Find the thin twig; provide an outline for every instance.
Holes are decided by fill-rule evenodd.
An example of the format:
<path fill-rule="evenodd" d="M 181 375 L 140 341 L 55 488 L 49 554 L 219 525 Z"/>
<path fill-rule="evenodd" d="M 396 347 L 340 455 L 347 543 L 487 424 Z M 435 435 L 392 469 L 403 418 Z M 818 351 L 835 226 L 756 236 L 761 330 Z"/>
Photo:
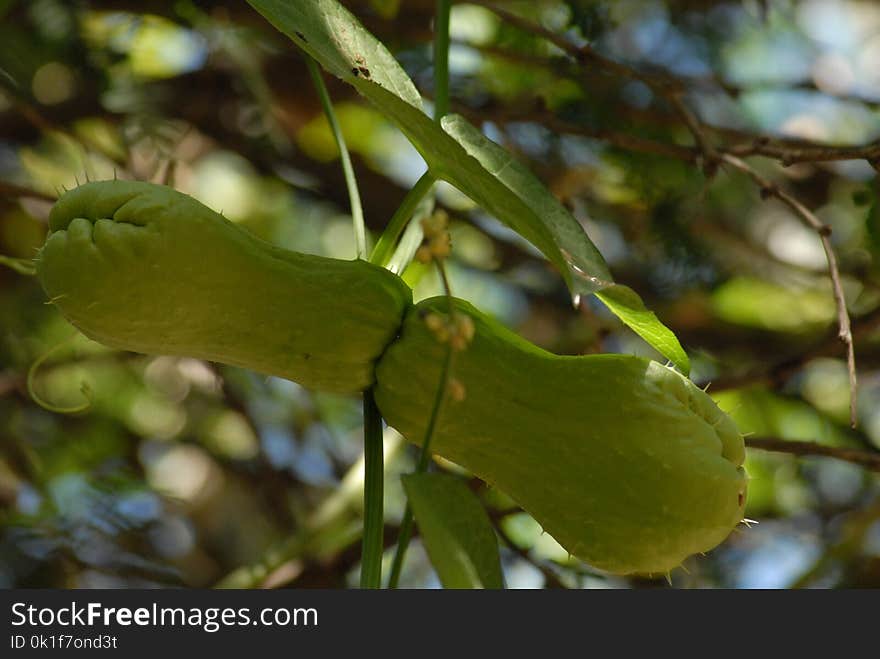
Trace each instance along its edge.
<path fill-rule="evenodd" d="M 564 36 L 558 34 L 532 21 L 519 16 L 488 2 L 478 0 L 472 3 L 485 7 L 507 23 L 520 29 L 541 37 L 556 46 L 579 63 L 590 63 L 606 73 L 636 80 L 643 83 L 659 96 L 667 101 L 681 117 L 701 151 L 704 159 L 703 168 L 707 176 L 711 175 L 718 161 L 717 152 L 704 133 L 702 124 L 684 102 L 683 97 L 684 88 L 681 82 L 674 77 L 661 72 L 646 73 L 630 65 L 608 57 L 599 53 L 589 44 L 577 45 Z"/>
<path fill-rule="evenodd" d="M 522 17 L 495 4 L 484 0 L 468 0 L 470 4 L 482 6 L 498 16 L 506 23 L 523 31 L 536 35 L 549 42 L 580 63 L 591 62 L 606 73 L 640 81 L 654 90 L 664 86 L 667 90 L 678 91 L 682 89 L 681 83 L 673 77 L 658 71 L 649 74 L 627 64 L 600 54 L 589 44 L 577 45 L 564 36 L 556 33 L 533 21 Z"/>
<path fill-rule="evenodd" d="M 722 160 L 736 169 L 748 175 L 760 188 L 763 197 L 773 196 L 792 209 L 801 220 L 818 234 L 825 252 L 837 312 L 838 330 L 838 340 L 842 342 L 846 348 L 850 395 L 850 425 L 855 429 L 857 422 L 857 380 L 853 339 L 850 321 L 836 256 L 830 239 L 831 227 L 825 224 L 800 202 L 773 182 L 766 178 L 738 157 L 728 154 L 722 154 Z"/>
<path fill-rule="evenodd" d="M 726 150 L 729 154 L 744 157 L 752 155 L 759 155 L 779 160 L 785 166 L 798 163 L 858 160 L 864 159 L 876 167 L 876 163 L 880 160 L 880 140 L 863 145 L 847 146 L 812 144 L 800 146 L 775 144 L 767 140 L 758 139 L 750 143 L 730 146 Z"/>
<path fill-rule="evenodd" d="M 824 456 L 860 465 L 872 471 L 880 472 L 880 452 L 874 453 L 862 450 L 831 446 L 809 441 L 788 440 L 772 437 L 747 437 L 745 441 L 747 447 L 766 451 L 786 453 L 798 456 Z"/>
<path fill-rule="evenodd" d="M 843 347 L 836 330 L 821 340 L 812 348 L 755 370 L 727 376 L 701 383 L 701 385 L 710 385 L 713 392 L 735 389 L 762 383 L 777 386 L 799 371 L 809 362 L 817 358 L 837 356 Z M 851 320 L 851 324 L 854 341 L 866 338 L 880 326 L 880 307 L 864 315 Z"/>
<path fill-rule="evenodd" d="M 809 92 L 823 95 L 838 101 L 862 105 L 874 110 L 880 109 L 880 99 L 856 94 L 839 93 L 826 89 L 819 89 L 813 81 L 809 79 L 785 84 L 767 83 L 751 83 L 747 86 L 738 85 L 722 78 L 716 73 L 701 75 L 685 75 L 674 73 L 667 68 L 662 68 L 660 74 L 674 80 L 683 88 L 693 89 L 703 92 L 721 91 L 735 99 L 746 93 L 757 92 Z M 553 56 L 537 55 L 533 53 L 524 53 L 503 45 L 477 43 L 463 39 L 453 39 L 454 44 L 470 48 L 488 54 L 532 67 L 558 69 L 560 62 Z"/>
<path fill-rule="evenodd" d="M 880 139 L 864 145 L 853 146 L 810 144 L 788 146 L 760 138 L 726 149 L 713 147 L 706 137 L 707 130 L 726 130 L 720 127 L 712 126 L 699 120 L 683 101 L 683 92 L 699 82 L 692 78 L 676 76 L 664 70 L 639 68 L 601 54 L 588 44 L 580 45 L 574 43 L 566 37 L 485 0 L 469 0 L 470 4 L 475 4 L 484 7 L 512 26 L 547 40 L 576 62 L 592 64 L 600 72 L 641 82 L 670 104 L 686 125 L 706 158 L 704 167 L 709 175 L 712 171 L 711 166 L 716 152 L 725 151 L 737 156 L 760 155 L 777 159 L 785 165 L 801 162 L 814 162 L 865 159 L 876 169 L 880 168 Z M 539 59 L 533 59 L 533 64 L 540 65 Z M 717 83 L 726 91 L 730 92 L 729 88 Z"/>
<path fill-rule="evenodd" d="M 507 547 L 521 559 L 525 561 L 541 572 L 544 577 L 547 587 L 553 589 L 568 589 L 554 570 L 547 565 L 531 556 L 529 552 L 518 545 L 503 528 L 499 520 L 491 519 L 492 523 L 498 536 Z"/>
<path fill-rule="evenodd" d="M 688 108 L 681 93 L 676 92 L 668 94 L 667 98 L 684 121 L 692 135 L 702 155 L 701 167 L 707 179 L 712 177 L 717 169 L 719 158 L 718 152 L 705 133 L 703 125 L 699 118 Z"/>
<path fill-rule="evenodd" d="M 699 150 L 692 147 L 655 140 L 628 133 L 601 128 L 590 127 L 564 120 L 549 112 L 540 110 L 533 110 L 525 112 L 502 108 L 491 114 L 491 120 L 499 125 L 522 122 L 536 122 L 557 133 L 581 136 L 602 141 L 624 150 L 657 155 L 687 162 L 695 162 L 700 154 Z M 489 115 L 474 109 L 456 106 L 456 110 L 468 118 L 476 117 L 489 120 Z"/>

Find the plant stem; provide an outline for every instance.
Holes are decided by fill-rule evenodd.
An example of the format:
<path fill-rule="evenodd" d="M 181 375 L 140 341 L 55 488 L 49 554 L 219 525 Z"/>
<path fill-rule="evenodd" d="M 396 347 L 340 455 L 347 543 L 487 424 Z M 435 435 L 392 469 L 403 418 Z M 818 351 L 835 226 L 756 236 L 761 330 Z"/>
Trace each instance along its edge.
<path fill-rule="evenodd" d="M 426 471 L 430 462 L 430 447 L 442 407 L 445 402 L 453 366 L 454 350 L 449 343 L 440 374 L 439 383 L 426 429 L 419 460 L 414 473 L 422 473 Z M 407 503 L 398 536 L 398 542 L 389 577 L 388 588 L 393 589 L 397 587 L 405 555 L 412 535 L 413 523 L 413 515 L 411 505 Z M 448 277 L 441 261 L 437 261 L 437 265 L 450 306 L 450 314 L 454 311 Z"/>
<path fill-rule="evenodd" d="M 450 105 L 449 84 L 449 55 L 450 39 L 449 32 L 451 5 L 451 0 L 437 0 L 435 22 L 434 47 L 433 52 L 434 60 L 435 107 L 434 120 L 439 123 L 443 116 L 449 112 Z M 401 204 L 395 212 L 375 247 L 369 259 L 371 263 L 385 266 L 399 237 L 404 231 L 416 208 L 429 192 L 436 179 L 428 169 L 407 194 Z"/>
<path fill-rule="evenodd" d="M 0 255 L 0 265 L 7 266 L 21 275 L 32 276 L 36 275 L 36 267 L 34 261 L 30 259 L 11 257 Z"/>
<path fill-rule="evenodd" d="M 395 212 L 374 248 L 370 256 L 369 261 L 374 264 L 384 266 L 388 260 L 399 237 L 419 204 L 430 191 L 436 179 L 429 170 L 422 175 L 413 187 L 406 195 L 400 205 Z"/>
<path fill-rule="evenodd" d="M 450 106 L 449 83 L 449 68 L 448 64 L 450 40 L 449 33 L 451 4 L 451 0 L 437 0 L 435 20 L 434 53 L 435 110 L 434 119 L 438 124 L 448 112 Z M 444 404 L 452 370 L 454 350 L 449 344 L 441 371 L 438 386 L 425 434 L 416 473 L 424 473 L 430 462 L 430 446 L 441 409 Z M 399 533 L 398 542 L 389 577 L 388 587 L 393 589 L 397 587 L 405 555 L 412 535 L 413 517 L 411 506 L 407 503 Z M 436 261 L 437 266 L 450 307 L 450 314 L 454 313 L 450 286 L 442 261 Z M 399 230 L 394 235 L 394 239 L 403 230 L 406 219 L 403 219 Z M 398 214 L 396 212 L 388 229 L 393 225 Z M 420 180 L 414 188 L 419 187 Z"/>
<path fill-rule="evenodd" d="M 446 355 L 441 371 L 440 380 L 427 426 L 419 460 L 414 473 L 422 473 L 426 471 L 431 457 L 430 447 L 441 409 L 445 401 L 449 378 L 452 368 L 454 350 L 448 345 Z M 407 503 L 399 532 L 397 546 L 390 573 L 388 587 L 392 589 L 397 587 L 404 560 L 412 534 L 413 526 L 413 515 L 411 506 Z"/>
<path fill-rule="evenodd" d="M 384 469 L 382 418 L 375 402 L 372 388 L 365 390 L 363 397 L 364 421 L 364 525 L 362 543 L 362 562 L 360 582 L 361 588 L 380 588 L 383 547 L 384 516 L 383 509 L 383 491 Z"/>
<path fill-rule="evenodd" d="M 306 58 L 309 71 L 320 99 L 321 104 L 339 151 L 345 180 L 349 196 L 356 243 L 357 259 L 367 259 L 365 224 L 360 196 L 349 152 L 346 145 L 342 131 L 335 114 L 330 97 L 317 64 L 310 56 Z"/>
<path fill-rule="evenodd" d="M 451 0 L 437 0 L 434 31 L 434 73 L 435 109 L 434 118 L 437 123 L 449 112 L 450 106 L 449 79 L 449 58 L 450 36 L 449 32 L 451 4 Z"/>

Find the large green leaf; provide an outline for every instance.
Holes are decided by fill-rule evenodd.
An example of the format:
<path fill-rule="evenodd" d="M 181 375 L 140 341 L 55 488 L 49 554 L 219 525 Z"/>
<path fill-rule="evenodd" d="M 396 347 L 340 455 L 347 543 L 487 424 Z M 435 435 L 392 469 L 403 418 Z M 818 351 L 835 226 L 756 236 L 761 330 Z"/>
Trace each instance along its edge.
<path fill-rule="evenodd" d="M 597 292 L 596 295 L 611 311 L 650 345 L 668 359 L 685 374 L 690 374 L 690 361 L 674 333 L 663 324 L 652 311 L 646 308 L 638 294 L 630 288 L 619 284 L 614 284 Z"/>
<path fill-rule="evenodd" d="M 446 180 L 532 243 L 558 266 L 574 294 L 595 292 L 601 285 L 585 286 L 583 278 L 575 289 L 570 267 L 551 229 L 538 214 L 495 175 L 486 169 L 454 136 L 447 133 L 423 112 L 421 98 L 410 78 L 381 42 L 366 30 L 352 14 L 335 0 L 248 0 L 252 6 L 329 71 L 355 87 L 397 125 L 421 154 L 436 177 Z M 610 279 L 601 257 L 582 230 L 580 238 L 588 243 L 601 266 L 600 272 L 594 272 L 596 262 L 574 263 L 578 269 L 603 281 Z M 485 154 L 488 161 L 498 161 L 498 153 Z M 573 258 L 583 250 L 567 246 Z M 480 132 L 471 127 L 473 135 Z"/>
<path fill-rule="evenodd" d="M 612 284 L 612 278 L 604 259 L 579 223 L 539 179 L 502 147 L 488 138 L 479 130 L 460 115 L 450 115 L 442 118 L 442 128 L 450 136 L 494 178 L 504 184 L 508 195 L 512 192 L 524 202 L 536 218 L 550 230 L 556 245 L 562 254 L 572 275 L 573 291 L 577 294 L 589 294 Z"/>
<path fill-rule="evenodd" d="M 422 109 L 422 99 L 413 82 L 385 46 L 360 24 L 358 20 L 336 0 L 247 0 L 250 4 L 280 31 L 289 37 L 331 73 L 356 87 L 369 98 L 366 90 L 374 86 L 380 86 L 391 92 L 399 99 L 416 108 Z"/>
<path fill-rule="evenodd" d="M 448 474 L 424 473 L 403 476 L 403 484 L 429 556 L 444 588 L 503 588 L 503 579 L 496 537 L 487 513 L 478 499 L 460 480 Z"/>
<path fill-rule="evenodd" d="M 381 43 L 360 24 L 356 18 L 335 0 L 248 0 L 250 4 L 328 70 L 353 86 L 399 127 L 421 154 L 436 177 L 447 181 L 529 241 L 557 266 L 576 300 L 615 285 L 605 261 L 580 224 L 539 180 L 505 150 L 460 116 L 450 115 L 439 125 L 423 113 L 420 95 L 405 71 Z M 687 374 L 689 367 L 687 357 L 673 333 L 648 311 L 635 293 L 628 289 L 599 297 L 621 320 Z"/>

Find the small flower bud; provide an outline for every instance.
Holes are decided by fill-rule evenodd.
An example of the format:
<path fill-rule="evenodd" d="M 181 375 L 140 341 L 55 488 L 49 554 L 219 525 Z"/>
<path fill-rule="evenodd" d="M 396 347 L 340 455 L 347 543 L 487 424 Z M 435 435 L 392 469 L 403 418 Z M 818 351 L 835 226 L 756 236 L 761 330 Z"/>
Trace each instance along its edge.
<path fill-rule="evenodd" d="M 455 402 L 462 402 L 466 396 L 466 388 L 462 382 L 456 378 L 450 378 L 448 385 L 448 393 Z"/>

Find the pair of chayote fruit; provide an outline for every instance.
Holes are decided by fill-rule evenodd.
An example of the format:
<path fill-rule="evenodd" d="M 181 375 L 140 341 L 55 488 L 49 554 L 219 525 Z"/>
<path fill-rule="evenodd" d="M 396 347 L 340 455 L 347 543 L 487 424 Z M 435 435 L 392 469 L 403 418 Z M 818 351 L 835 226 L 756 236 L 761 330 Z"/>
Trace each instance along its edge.
<path fill-rule="evenodd" d="M 243 367 L 289 379 L 318 390 L 351 394 L 372 386 L 381 415 L 412 443 L 421 444 L 435 399 L 446 349 L 427 325 L 425 317 L 450 313 L 447 298 L 433 298 L 414 305 L 410 288 L 395 274 L 362 261 L 346 261 L 296 253 L 269 245 L 188 196 L 162 186 L 125 181 L 87 183 L 67 193 L 52 207 L 49 236 L 37 259 L 37 271 L 45 291 L 67 319 L 89 337 L 111 347 L 150 354 L 185 355 Z M 461 300 L 453 301 L 454 309 L 472 318 L 474 335 L 466 349 L 456 354 L 453 376 L 466 395 L 445 397 L 431 449 L 511 496 L 571 553 L 597 567 L 616 573 L 665 573 L 690 555 L 712 549 L 742 520 L 746 494 L 743 439 L 733 423 L 704 392 L 674 370 L 647 359 L 623 355 L 557 356 L 532 345 Z"/>

